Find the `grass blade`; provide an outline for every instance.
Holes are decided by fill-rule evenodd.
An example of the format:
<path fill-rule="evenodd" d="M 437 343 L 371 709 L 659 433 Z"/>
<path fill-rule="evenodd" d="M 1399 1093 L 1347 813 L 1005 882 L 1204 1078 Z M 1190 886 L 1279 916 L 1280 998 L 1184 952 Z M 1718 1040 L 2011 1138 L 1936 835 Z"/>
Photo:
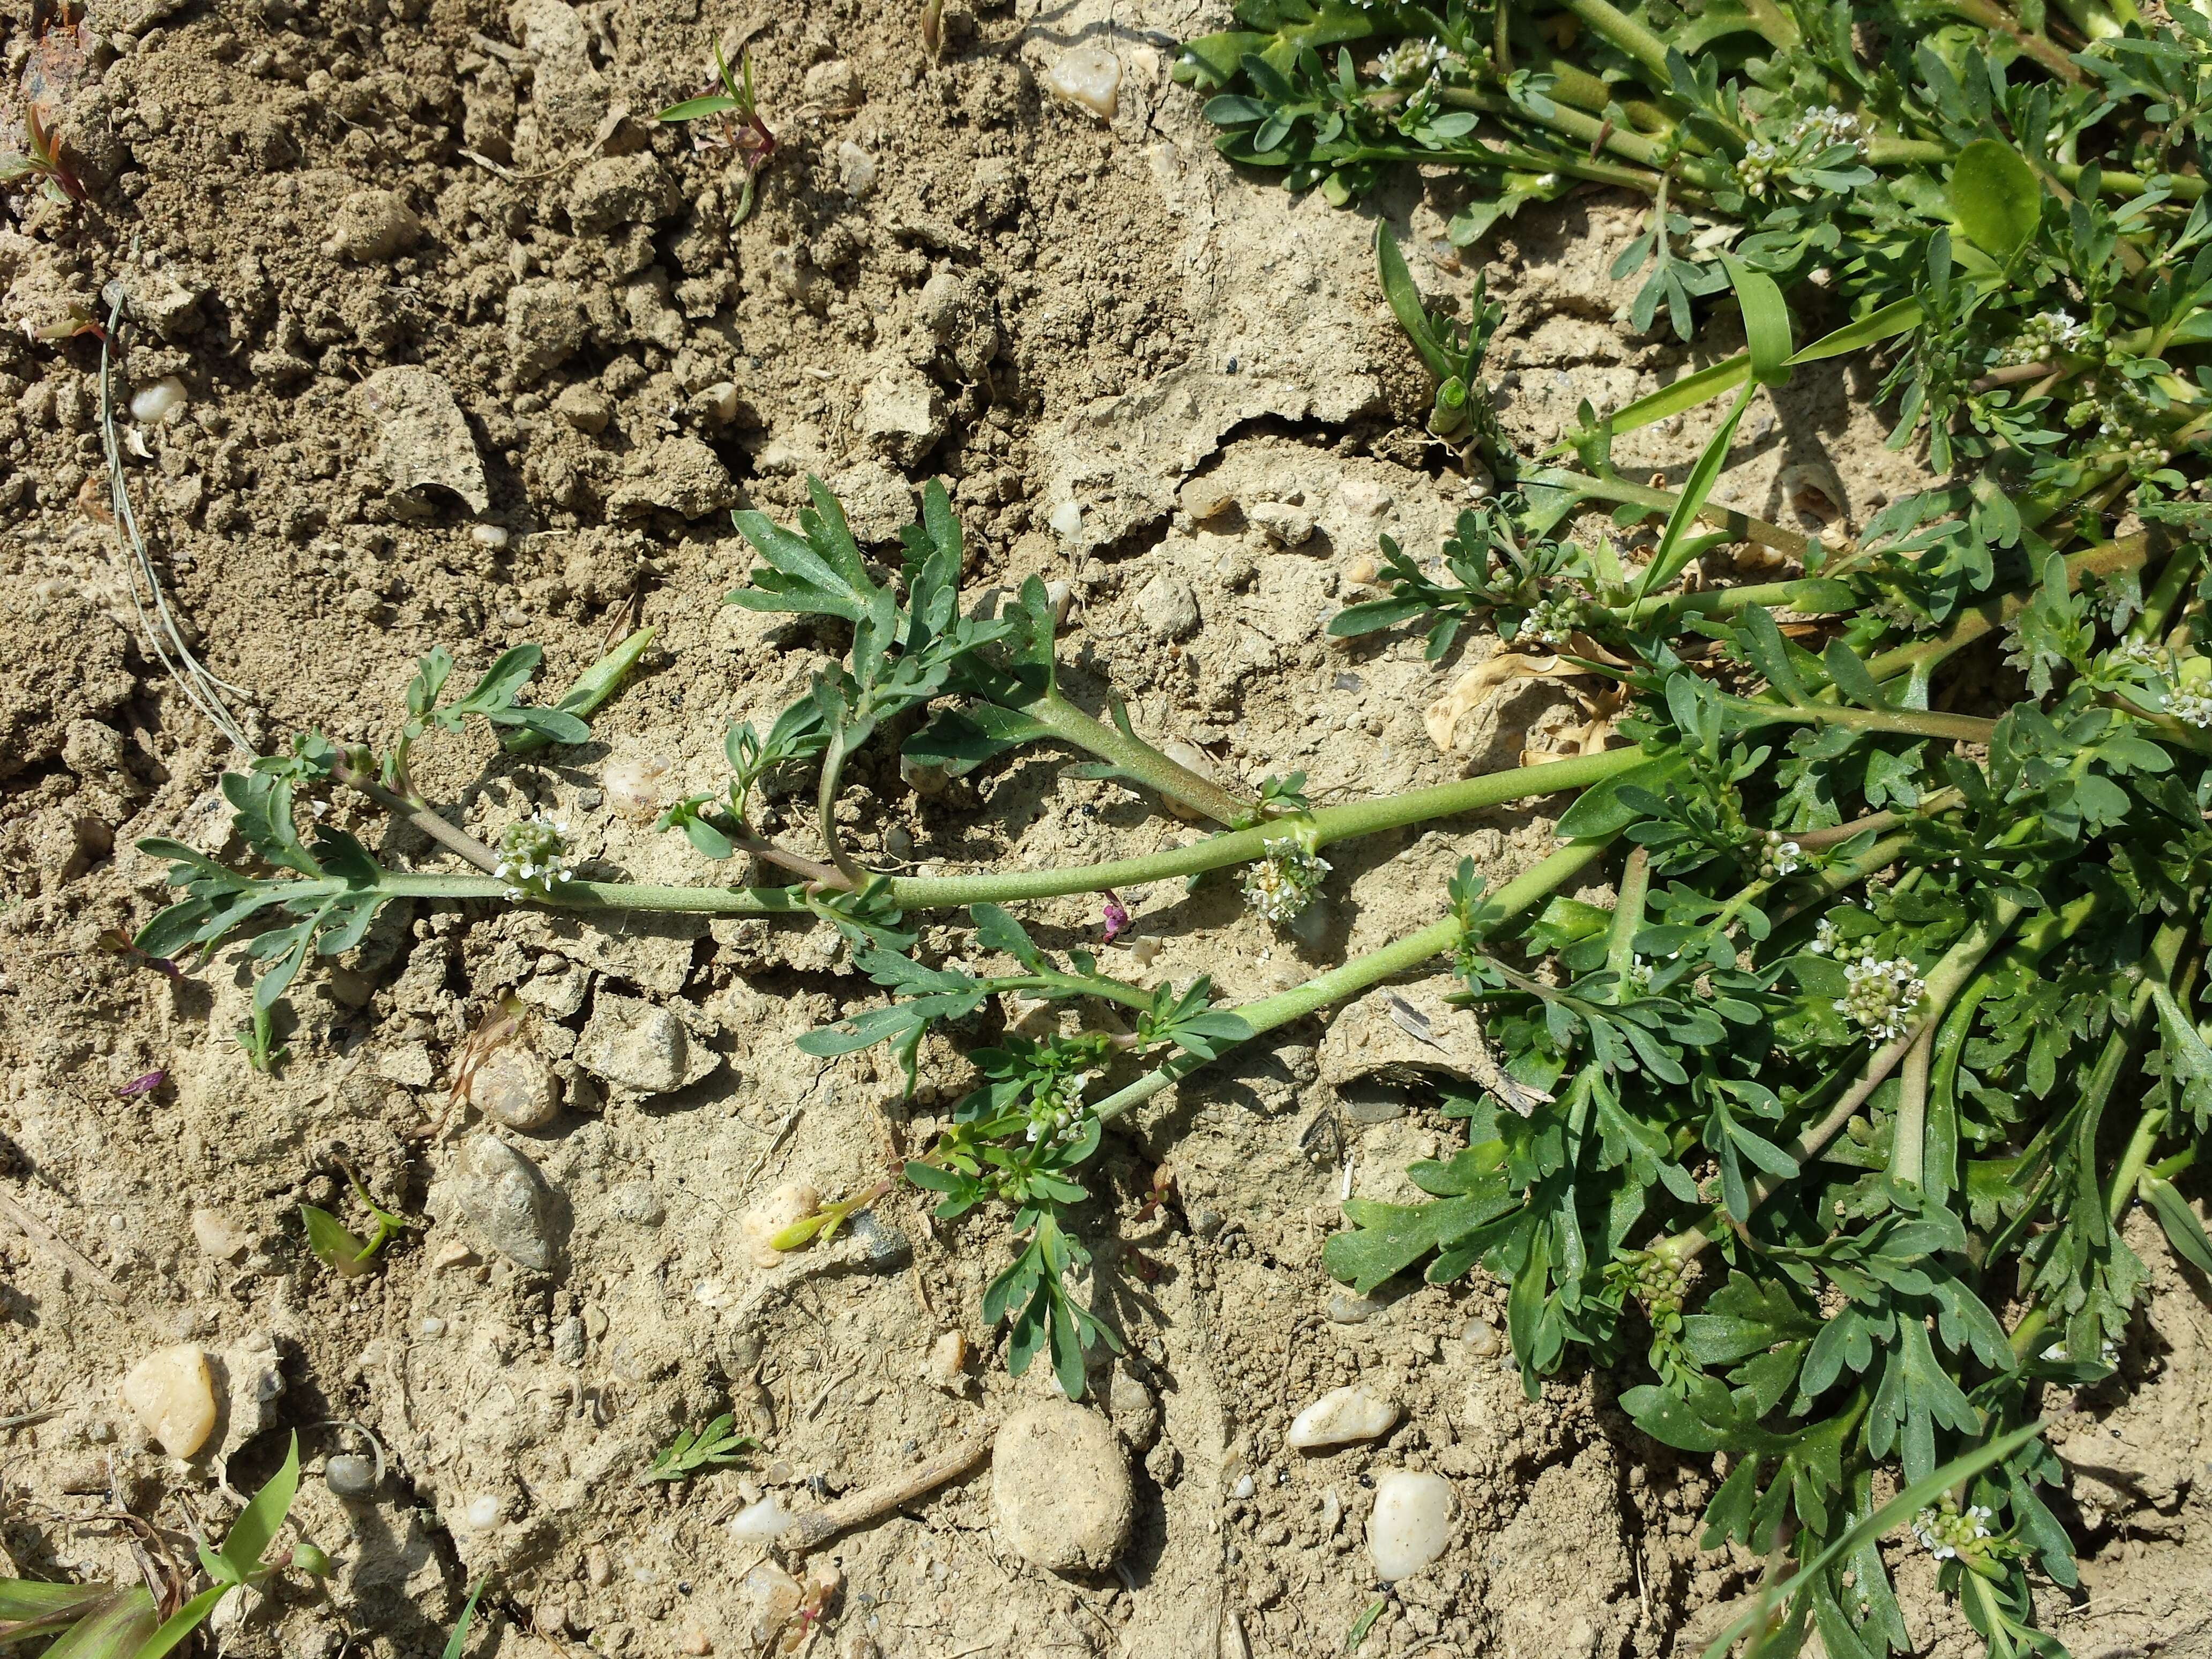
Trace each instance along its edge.
<path fill-rule="evenodd" d="M 1784 1609 L 1826 1569 L 1935 1501 L 1946 1491 L 1997 1464 L 2044 1431 L 2040 1421 L 2023 1426 L 1955 1459 L 1901 1491 L 1888 1502 L 1863 1518 L 1784 1583 L 1765 1585 L 1751 1598 L 1753 1605 L 1705 1649 L 1700 1659 L 1723 1659 L 1731 1647 L 1773 1615 L 1777 1594 Z"/>
<path fill-rule="evenodd" d="M 441 1659 L 460 1659 L 474 1620 L 479 1599 L 485 1587 L 486 1580 L 480 1577 L 471 1590 L 455 1628 L 441 1652 Z"/>
<path fill-rule="evenodd" d="M 1677 574 L 1679 552 L 1718 478 L 1737 427 L 1757 383 L 1747 376 L 1730 410 L 1705 447 L 1690 472 L 1639 585 L 1631 614 L 1632 618 L 1653 587 Z"/>

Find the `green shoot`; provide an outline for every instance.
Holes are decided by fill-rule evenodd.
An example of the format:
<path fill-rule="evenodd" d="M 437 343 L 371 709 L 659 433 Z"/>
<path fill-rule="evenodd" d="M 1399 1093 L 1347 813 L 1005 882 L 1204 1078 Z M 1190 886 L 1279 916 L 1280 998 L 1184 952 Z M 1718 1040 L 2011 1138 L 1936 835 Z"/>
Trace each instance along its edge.
<path fill-rule="evenodd" d="M 720 119 L 719 136 L 713 143 L 734 149 L 745 172 L 740 197 L 730 216 L 732 228 L 747 219 L 756 201 L 757 178 L 776 149 L 777 141 L 759 115 L 750 53 L 741 52 L 739 70 L 733 76 L 718 42 L 714 48 L 714 63 L 721 90 L 669 106 L 658 112 L 655 118 L 662 122 L 678 123 Z"/>
<path fill-rule="evenodd" d="M 464 1607 L 453 1630 L 441 1651 L 441 1659 L 462 1659 L 468 1637 L 474 1624 L 479 1601 L 488 1580 L 481 1577 L 471 1588 Z"/>
<path fill-rule="evenodd" d="M 641 1483 L 682 1480 L 744 1463 L 744 1454 L 758 1444 L 753 1437 L 732 1432 L 733 1416 L 723 1413 L 697 1430 L 678 1431 L 673 1439 L 657 1455 L 641 1477 Z"/>
<path fill-rule="evenodd" d="M 88 200 L 87 192 L 63 155 L 56 133 L 44 123 L 36 104 L 27 102 L 25 113 L 26 141 L 22 151 L 0 151 L 0 186 L 36 178 L 50 201 L 83 204 Z"/>
<path fill-rule="evenodd" d="M 365 1241 L 350 1231 L 337 1218 L 315 1206 L 300 1206 L 305 1238 L 311 1251 L 325 1267 L 346 1278 L 365 1274 L 386 1244 L 420 1224 L 379 1206 L 356 1176 L 347 1171 L 355 1196 L 369 1214 L 373 1224 L 370 1235 Z"/>
<path fill-rule="evenodd" d="M 298 1492 L 298 1448 L 295 1435 L 282 1468 L 247 1503 L 219 1548 L 198 1546 L 198 1560 L 210 1583 L 163 1619 L 151 1594 L 143 1587 L 72 1586 L 0 1579 L 0 1645 L 48 1636 L 59 1638 L 46 1651 L 76 1659 L 161 1659 L 185 1644 L 224 1598 L 236 1589 L 260 1588 L 288 1569 L 315 1578 L 329 1572 L 329 1559 L 311 1545 L 301 1544 L 277 1562 L 265 1559 Z"/>

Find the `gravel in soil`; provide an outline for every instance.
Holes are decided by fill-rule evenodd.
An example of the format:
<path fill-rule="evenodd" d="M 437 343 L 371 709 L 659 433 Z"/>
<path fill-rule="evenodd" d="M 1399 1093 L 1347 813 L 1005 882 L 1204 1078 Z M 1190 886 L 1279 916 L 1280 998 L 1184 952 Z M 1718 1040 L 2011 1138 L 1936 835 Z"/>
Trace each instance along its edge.
<path fill-rule="evenodd" d="M 1100 1356 L 1079 1425 L 1037 1371 L 1015 1382 L 976 1310 L 998 1236 L 891 1195 L 826 1249 L 764 1259 L 755 1215 L 793 1188 L 851 1193 L 927 1138 L 971 1074 L 952 1045 L 932 1042 L 911 1103 L 882 1056 L 810 1060 L 791 1039 L 872 1000 L 830 937 L 763 922 L 394 911 L 346 958 L 299 983 L 276 1076 L 244 1065 L 248 979 L 235 953 L 174 981 L 102 943 L 161 902 L 162 865 L 131 849 L 149 834 L 219 849 L 226 747 L 150 655 L 109 523 L 90 318 L 122 284 L 129 482 L 171 603 L 257 745 L 314 725 L 340 741 L 389 738 L 414 658 L 441 644 L 469 670 L 535 640 L 558 682 L 640 623 L 656 646 L 586 745 L 526 759 L 426 744 L 420 783 L 483 831 L 540 808 L 571 819 L 584 857 L 643 881 L 727 879 L 649 823 L 656 803 L 721 785 L 726 723 L 773 715 L 826 658 L 813 631 L 719 603 L 750 563 L 727 508 L 792 517 L 817 472 L 884 557 L 927 477 L 946 478 L 971 545 L 971 592 L 1042 576 L 1068 592 L 1067 684 L 1238 784 L 1301 767 L 1322 800 L 1433 783 L 1559 746 L 1588 717 L 1556 684 L 1508 684 L 1434 738 L 1424 714 L 1492 641 L 1432 668 L 1409 639 L 1326 640 L 1385 534 L 1429 556 L 1470 488 L 1419 431 L 1426 390 L 1375 290 L 1368 220 L 1236 176 L 1168 74 L 1172 40 L 1224 22 L 1212 4 L 945 5 L 937 58 L 903 6 L 702 7 L 695 0 L 91 0 L 84 31 L 39 38 L 10 0 L 0 120 L 45 99 L 94 201 L 11 198 L 0 260 L 0 1548 L 33 1574 L 135 1574 L 106 1509 L 216 1529 L 299 1429 L 310 1473 L 294 1514 L 338 1564 L 327 1590 L 226 1606 L 225 1652 L 432 1654 L 478 1574 L 529 1651 L 746 1652 L 788 1638 L 841 1654 L 1299 1655 L 1333 1650 L 1379 1595 L 1364 1651 L 1616 1659 L 1694 1649 L 1759 1563 L 1697 1546 L 1714 1471 L 1643 1440 L 1589 1373 L 1522 1395 L 1488 1280 L 1349 1296 L 1318 1265 L 1341 1194 L 1404 1196 L 1403 1167 L 1457 1133 L 1425 1095 L 1302 1026 L 1127 1121 L 1096 1166 L 1093 1297 L 1127 1352 Z M 2085 1594 L 2051 1615 L 2077 1654 L 2202 1650 L 2212 1588 L 2203 1544 L 2212 1374 L 2202 1291 L 2148 1237 L 2154 1294 L 2122 1366 L 2135 1396 L 2084 1395 L 2060 1418 Z M 1638 223 L 1633 204 L 1599 193 L 1522 213 L 1483 253 L 1507 313 L 1492 366 L 1505 424 L 1525 447 L 1732 348 L 1718 321 L 1693 349 L 1629 332 L 1608 264 Z M 1124 891 L 1151 973 L 1256 996 L 1425 921 L 1462 856 L 1502 877 L 1540 855 L 1544 820 L 1505 811 L 1336 850 L 1323 904 L 1277 936 L 1219 889 Z M 874 756 L 851 769 L 850 844 L 878 866 L 927 872 L 1132 854 L 1197 833 L 1149 801 L 1035 756 L 939 788 Z M 1754 403 L 1717 497 L 1796 526 L 1852 525 L 1918 478 L 1846 368 Z M 1048 1516 L 981 1474 L 907 1505 L 787 1574 L 735 1520 L 818 1508 L 1018 1413 L 1081 1441 Z M 751 54 L 776 149 L 747 217 L 738 153 L 648 112 L 704 89 L 714 40 Z M 427 1227 L 349 1279 L 307 1253 L 296 1206 L 346 1209 L 348 1172 Z M 1464 295 L 1473 272 L 1443 238 L 1452 185 L 1411 180 L 1383 204 L 1431 295 Z M 760 1444 L 744 1467 L 676 1484 L 635 1479 L 672 1435 L 726 1412 Z M 1396 1407 L 1369 1433 L 1293 1449 L 1292 1419 L 1335 1389 Z M 1705 438 L 1703 410 L 1624 440 L 1623 471 L 1680 477 Z M 1896 1564 L 1921 1650 L 1969 1650 L 1926 1562 Z M 514 997 L 527 1047 L 454 1097 L 472 1036 Z M 435 865 L 419 836 L 338 809 L 385 859 Z M 1096 939 L 1088 901 L 1026 912 L 1047 944 Z M 768 826 L 805 839 L 801 805 L 778 802 Z M 964 935 L 933 923 L 923 951 L 957 955 Z"/>

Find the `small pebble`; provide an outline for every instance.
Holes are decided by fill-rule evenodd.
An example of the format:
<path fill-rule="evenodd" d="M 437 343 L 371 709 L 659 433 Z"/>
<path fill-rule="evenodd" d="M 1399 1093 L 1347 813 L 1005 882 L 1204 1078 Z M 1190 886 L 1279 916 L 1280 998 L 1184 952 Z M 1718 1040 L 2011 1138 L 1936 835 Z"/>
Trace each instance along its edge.
<path fill-rule="evenodd" d="M 818 1190 L 804 1183 L 787 1183 L 774 1189 L 744 1216 L 740 1227 L 756 1265 L 771 1268 L 781 1261 L 785 1254 L 769 1242 L 782 1231 L 816 1211 L 821 1203 Z"/>
<path fill-rule="evenodd" d="M 231 1218 L 211 1208 L 198 1208 L 192 1212 L 191 1224 L 195 1241 L 204 1255 L 217 1261 L 236 1261 L 246 1255 L 253 1243 L 252 1236 Z"/>
<path fill-rule="evenodd" d="M 1331 1390 L 1302 1411 L 1293 1421 L 1286 1437 L 1286 1444 L 1297 1449 L 1312 1449 L 1378 1438 L 1388 1432 L 1399 1419 L 1399 1405 L 1357 1384 Z"/>
<path fill-rule="evenodd" d="M 537 1166 L 528 1158 L 489 1134 L 478 1134 L 464 1147 L 459 1162 L 459 1194 L 460 1207 L 475 1231 L 488 1243 L 523 1267 L 541 1272 L 551 1270 L 556 1255 L 551 1234 L 555 1203 Z"/>
<path fill-rule="evenodd" d="M 495 1050 L 479 1061 L 469 1077 L 468 1095 L 471 1104 L 492 1121 L 518 1130 L 534 1131 L 551 1123 L 558 1115 L 561 1105 L 560 1084 L 544 1057 L 527 1046 L 515 1042 Z"/>
<path fill-rule="evenodd" d="M 1072 501 L 1062 503 L 1052 510 L 1047 522 L 1054 532 L 1064 539 L 1072 538 L 1079 532 L 1082 524 L 1082 507 Z"/>
<path fill-rule="evenodd" d="M 933 1344 L 924 1370 L 928 1381 L 936 1387 L 955 1394 L 964 1391 L 968 1380 L 966 1370 L 969 1346 L 965 1335 L 958 1330 L 948 1330 L 941 1333 Z"/>
<path fill-rule="evenodd" d="M 1080 46 L 1065 52 L 1046 70 L 1042 79 L 1048 89 L 1064 100 L 1106 121 L 1116 114 L 1122 67 L 1113 53 L 1099 46 Z"/>
<path fill-rule="evenodd" d="M 1340 1324 L 1364 1323 L 1382 1311 L 1382 1305 L 1366 1297 L 1340 1291 L 1331 1294 L 1327 1305 L 1327 1316 L 1331 1322 Z"/>
<path fill-rule="evenodd" d="M 703 1631 L 693 1630 L 685 1633 L 679 1646 L 679 1651 L 687 1656 L 708 1656 L 714 1650 L 710 1638 Z"/>
<path fill-rule="evenodd" d="M 1449 1545 L 1453 1502 L 1451 1486 L 1441 1476 L 1430 1473 L 1392 1469 L 1376 1477 L 1374 1507 L 1369 1522 L 1369 1551 L 1378 1577 L 1387 1582 L 1406 1577 L 1438 1558 Z"/>
<path fill-rule="evenodd" d="M 994 1511 L 1002 1539 L 1026 1559 L 1048 1571 L 1103 1571 L 1111 1566 L 1128 1541 L 1133 1519 L 1134 1495 L 1127 1461 L 1110 1423 L 1099 1414 L 1066 1401 L 1030 1407 L 1007 1419 L 994 1439 L 992 1474 Z"/>
<path fill-rule="evenodd" d="M 122 1399 L 147 1431 L 172 1456 L 188 1459 L 201 1449 L 210 1437 L 217 1414 L 211 1377 L 204 1352 L 188 1343 L 160 1350 L 142 1359 L 126 1376 L 122 1384 Z"/>
<path fill-rule="evenodd" d="M 486 550 L 495 551 L 505 549 L 510 542 L 510 532 L 505 526 L 486 523 L 480 523 L 471 526 L 470 533 L 471 540 L 477 546 Z"/>
<path fill-rule="evenodd" d="M 762 1498 L 740 1511 L 728 1524 L 732 1536 L 745 1543 L 763 1543 L 778 1536 L 793 1523 L 796 1517 L 782 1507 L 776 1497 L 771 1495 Z"/>
<path fill-rule="evenodd" d="M 1239 1478 L 1231 1491 L 1232 1498 L 1237 1500 L 1249 1500 L 1255 1495 L 1256 1489 L 1255 1479 L 1251 1474 L 1246 1474 Z"/>
<path fill-rule="evenodd" d="M 1462 1339 L 1470 1357 L 1478 1360 L 1492 1358 L 1498 1352 L 1500 1345 L 1498 1332 L 1486 1318 L 1478 1317 L 1469 1320 L 1462 1330 Z"/>
<path fill-rule="evenodd" d="M 182 380 L 169 375 L 137 391 L 130 399 L 130 410 L 132 418 L 143 425 L 157 425 L 174 410 L 182 409 L 189 398 Z"/>
<path fill-rule="evenodd" d="M 484 1530 L 495 1526 L 500 1519 L 502 1506 L 499 1498 L 495 1495 L 484 1494 L 473 1498 L 468 1504 L 465 1512 L 465 1523 L 473 1530 Z"/>
<path fill-rule="evenodd" d="M 370 1457 L 357 1454 L 339 1454 L 330 1458 L 325 1467 L 325 1480 L 331 1491 L 341 1498 L 357 1498 L 368 1496 L 374 1491 L 376 1483 L 374 1462 Z"/>

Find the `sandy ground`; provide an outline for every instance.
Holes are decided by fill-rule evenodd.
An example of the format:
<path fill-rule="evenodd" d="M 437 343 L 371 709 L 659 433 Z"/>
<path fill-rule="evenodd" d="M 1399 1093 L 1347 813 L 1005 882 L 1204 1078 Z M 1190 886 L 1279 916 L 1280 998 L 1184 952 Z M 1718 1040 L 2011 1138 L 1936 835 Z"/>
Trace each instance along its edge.
<path fill-rule="evenodd" d="M 432 1655 L 469 1585 L 491 1573 L 499 1652 L 1283 1656 L 1339 1652 L 1358 1616 L 1383 1601 L 1361 1651 L 1565 1659 L 1691 1652 L 1759 1565 L 1698 1550 L 1713 1470 L 1653 1445 L 1611 1403 L 1615 1380 L 1576 1372 L 1524 1399 L 1493 1331 L 1503 1292 L 1481 1277 L 1361 1302 L 1318 1265 L 1343 1192 L 1393 1194 L 1458 1129 L 1418 1095 L 1378 1103 L 1324 1081 L 1324 1031 L 1297 1026 L 1123 1126 L 1083 1219 L 1097 1301 L 1128 1348 L 1091 1393 L 1133 1478 L 1136 1534 L 1113 1571 L 1059 1577 L 1026 1564 L 994 1523 L 988 1473 L 847 1537 L 820 1627 L 729 1528 L 763 1495 L 802 1510 L 896 1474 L 1050 1392 L 1042 1367 L 1020 1382 L 976 1310 L 1004 1255 L 997 1221 L 943 1224 L 896 1194 L 871 1232 L 769 1268 L 756 1261 L 742 1219 L 766 1193 L 855 1191 L 926 1139 L 973 1068 L 933 1041 L 912 1103 L 874 1054 L 823 1063 L 795 1036 L 874 999 L 825 930 L 643 919 L 612 932 L 540 915 L 454 908 L 390 915 L 293 997 L 289 1063 L 256 1074 L 233 1037 L 250 983 L 236 953 L 176 982 L 100 945 L 161 902 L 163 865 L 131 849 L 169 835 L 213 851 L 226 839 L 217 775 L 238 758 L 154 660 L 132 611 L 96 431 L 98 344 L 72 322 L 126 299 L 125 390 L 179 384 L 161 418 L 127 419 L 130 487 L 171 601 L 264 749 L 319 726 L 339 740 L 389 741 L 417 654 L 437 644 L 479 669 L 511 643 L 546 647 L 550 678 L 641 623 L 659 631 L 635 684 L 595 723 L 593 742 L 547 760 L 500 757 L 476 737 L 428 746 L 418 775 L 463 823 L 493 833 L 524 809 L 563 812 L 586 858 L 645 881 L 717 878 L 681 840 L 622 814 L 606 797 L 610 761 L 653 761 L 663 795 L 720 788 L 731 719 L 772 716 L 822 660 L 820 636 L 720 602 L 750 564 L 734 504 L 788 519 L 810 471 L 880 553 L 930 476 L 945 479 L 971 550 L 971 592 L 1030 575 L 1070 584 L 1065 660 L 1080 700 L 1124 697 L 1140 732 L 1194 746 L 1224 779 L 1303 768 L 1318 799 L 1352 799 L 1515 763 L 1580 715 L 1554 688 L 1510 690 L 1464 721 L 1449 753 L 1422 712 L 1454 676 L 1495 647 L 1476 639 L 1438 667 L 1399 637 L 1346 646 L 1322 632 L 1385 533 L 1430 556 L 1468 494 L 1450 456 L 1421 435 L 1425 388 L 1371 273 L 1371 222 L 1220 165 L 1170 45 L 1223 21 L 1212 5 L 950 2 L 933 59 L 896 5 L 746 9 L 700 0 L 94 0 L 85 32 L 33 35 L 27 0 L 1 4 L 7 125 L 46 98 L 94 196 L 0 211 L 0 1545 L 22 1571 L 131 1572 L 125 1509 L 179 1538 L 217 1528 L 296 1428 L 311 1472 L 294 1515 L 338 1562 L 326 1593 L 287 1591 L 225 1610 L 222 1650 L 243 1656 Z M 2212 1653 L 2212 1314 L 2154 1234 L 2133 1242 L 2154 1265 L 2122 1382 L 2073 1402 L 2053 1436 L 2073 1470 L 2084 1588 L 2048 1606 L 2079 1656 Z M 1511 433 L 1531 447 L 1730 347 L 1718 324 L 1692 352 L 1616 318 L 1628 294 L 1604 272 L 1638 222 L 1602 192 L 1527 211 L 1480 252 L 1505 304 L 1493 369 Z M 1221 888 L 1121 895 L 1176 980 L 1256 996 L 1422 924 L 1464 855 L 1509 876 L 1540 855 L 1547 826 L 1511 812 L 1345 849 L 1323 908 L 1296 938 L 1278 937 Z M 1164 847 L 1194 832 L 1048 755 L 917 795 L 893 760 L 848 773 L 848 834 L 881 867 L 946 870 L 1065 862 Z M 1776 518 L 1823 502 L 1848 523 L 1920 476 L 1883 447 L 1862 368 L 1802 380 L 1743 427 L 1719 495 Z M 557 1195 L 549 1272 L 495 1249 L 459 1176 L 491 1131 L 451 1100 L 468 1036 L 513 994 L 562 1091 L 547 1124 L 499 1135 Z M 710 43 L 750 51 L 778 145 L 756 210 L 732 154 L 639 118 L 705 87 Z M 1453 1547 L 1432 1567 L 1379 1589 L 1364 1550 L 1374 1475 L 1413 1468 L 1452 1484 Z M 222 1412 L 206 1448 L 165 1458 L 118 1392 L 149 1352 L 189 1345 L 209 1356 Z M 301 1202 L 344 1207 L 342 1170 L 434 1224 L 343 1281 L 307 1252 Z M 1410 181 L 1382 205 L 1438 298 L 1465 294 L 1449 181 Z M 1289 1419 L 1330 1388 L 1356 1381 L 1402 1407 L 1387 1437 L 1317 1456 L 1285 1449 Z M 678 1486 L 635 1479 L 675 1430 L 724 1411 L 763 1443 L 747 1466 Z M 1106 122 L 1053 98 L 1041 76 L 1079 46 L 1121 66 L 1117 109 Z M 1897 1564 L 1922 1650 L 1979 1651 L 1916 1557 Z M 1622 464 L 1680 476 L 1711 411 L 1624 442 Z M 390 862 L 444 867 L 426 840 L 345 804 L 333 810 Z M 605 1056 L 655 1021 L 686 1056 L 665 1077 Z M 1051 944 L 1096 937 L 1089 901 L 1024 912 Z M 363 1493 L 332 1490 L 329 1459 L 381 1445 L 382 1477 Z M 438 418 L 396 441 L 387 370 Z M 925 928 L 924 951 L 957 951 L 957 930 Z"/>

